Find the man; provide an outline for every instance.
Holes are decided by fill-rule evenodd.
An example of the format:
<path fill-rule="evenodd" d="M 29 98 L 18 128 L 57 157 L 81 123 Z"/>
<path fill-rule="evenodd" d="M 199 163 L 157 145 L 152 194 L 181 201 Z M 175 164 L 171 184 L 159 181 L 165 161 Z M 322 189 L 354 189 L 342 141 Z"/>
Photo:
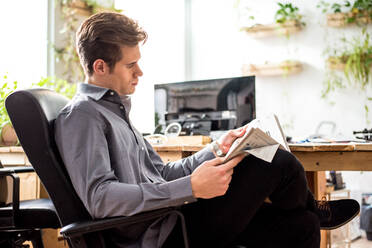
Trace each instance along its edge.
<path fill-rule="evenodd" d="M 359 204 L 352 200 L 336 201 L 327 203 L 315 201 L 308 189 L 303 168 L 292 154 L 278 150 L 271 164 L 251 156 L 239 156 L 225 163 L 215 154 L 226 153 L 235 139 L 245 133 L 245 127 L 227 132 L 214 146 L 210 146 L 187 158 L 164 165 L 157 154 L 130 122 L 129 113 L 131 105 L 129 95 L 133 94 L 138 83 L 138 79 L 143 73 L 138 64 L 141 56 L 139 46 L 148 36 L 131 18 L 115 13 L 100 13 L 90 17 L 82 24 L 77 32 L 76 42 L 79 55 L 86 77 L 86 83 L 79 85 L 77 94 L 73 99 L 62 111 L 57 119 L 55 136 L 58 147 L 76 191 L 91 215 L 95 218 L 133 215 L 141 212 L 173 206 L 178 206 L 185 216 L 191 247 L 230 247 L 236 245 L 245 245 L 251 247 L 319 247 L 319 227 L 330 229 L 340 226 L 353 218 L 359 212 Z M 176 216 L 168 216 L 164 218 L 134 226 L 125 232 L 119 228 L 111 231 L 106 236 L 110 247 L 180 247 L 180 235 Z M 271 203 L 264 203 L 266 198 Z"/>

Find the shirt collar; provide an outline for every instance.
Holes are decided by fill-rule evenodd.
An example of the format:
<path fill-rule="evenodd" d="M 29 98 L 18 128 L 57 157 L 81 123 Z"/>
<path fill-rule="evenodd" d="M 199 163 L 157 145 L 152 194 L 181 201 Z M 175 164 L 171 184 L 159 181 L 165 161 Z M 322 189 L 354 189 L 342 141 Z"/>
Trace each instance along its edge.
<path fill-rule="evenodd" d="M 117 96 L 117 94 L 115 91 L 110 89 L 91 84 L 85 83 L 80 83 L 78 84 L 77 93 L 80 94 L 85 95 L 97 101 L 101 99 L 107 92 L 111 91 L 112 93 L 111 92 L 112 96 L 115 92 Z M 124 105 L 127 117 L 129 118 L 129 113 L 131 109 L 131 97 L 127 95 L 118 95 L 121 102 Z"/>
<path fill-rule="evenodd" d="M 92 98 L 97 101 L 101 99 L 110 89 L 98 86 L 91 84 L 85 83 L 82 83 L 78 84 L 77 92 L 80 94 L 88 96 Z"/>

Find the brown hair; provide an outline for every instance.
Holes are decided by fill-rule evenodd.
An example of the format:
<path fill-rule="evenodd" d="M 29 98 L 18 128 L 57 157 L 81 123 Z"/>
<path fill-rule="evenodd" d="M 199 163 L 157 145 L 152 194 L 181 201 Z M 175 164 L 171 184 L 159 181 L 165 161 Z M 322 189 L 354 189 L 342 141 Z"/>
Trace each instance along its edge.
<path fill-rule="evenodd" d="M 145 42 L 147 38 L 147 33 L 133 20 L 123 14 L 108 12 L 102 12 L 91 16 L 82 23 L 76 34 L 76 43 L 77 51 L 79 55 L 80 61 L 86 73 L 89 75 L 93 75 L 93 64 L 95 60 L 100 59 L 104 60 L 108 65 L 111 72 L 117 62 L 122 59 L 121 48 L 123 46 L 135 46 L 141 41 Z"/>

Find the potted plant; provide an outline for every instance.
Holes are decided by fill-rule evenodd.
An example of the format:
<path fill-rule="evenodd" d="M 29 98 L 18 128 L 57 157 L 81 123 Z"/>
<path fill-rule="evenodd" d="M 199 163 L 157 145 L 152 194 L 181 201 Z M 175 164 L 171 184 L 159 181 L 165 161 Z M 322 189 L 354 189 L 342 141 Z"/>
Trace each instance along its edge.
<path fill-rule="evenodd" d="M 9 82 L 7 76 L 3 76 L 3 81 L 0 85 L 0 146 L 11 146 L 19 144 L 18 139 L 10 121 L 8 114 L 5 107 L 5 98 L 18 88 L 18 81 Z M 73 97 L 76 91 L 76 84 L 70 84 L 65 80 L 59 79 L 55 77 L 46 77 L 48 78 L 43 78 L 38 82 L 32 84 L 32 87 L 42 87 L 51 89 L 69 98 Z"/>
<path fill-rule="evenodd" d="M 4 78 L 0 84 L 0 139 L 0 145 L 6 146 L 10 146 L 18 144 L 18 140 L 15 132 L 10 121 L 8 114 L 5 107 L 5 101 L 6 97 L 10 94 L 16 89 L 18 85 L 18 81 L 9 82 L 7 77 L 6 75 L 2 77 Z"/>
<path fill-rule="evenodd" d="M 245 31 L 249 34 L 255 37 L 264 37 L 274 35 L 284 35 L 288 37 L 291 33 L 299 32 L 306 24 L 302 21 L 302 16 L 299 12 L 299 8 L 295 6 L 290 3 L 278 3 L 279 8 L 276 12 L 274 18 L 275 23 L 266 25 L 257 24 L 250 27 L 245 27 L 241 29 Z"/>
<path fill-rule="evenodd" d="M 369 112 L 368 103 L 372 98 L 368 96 L 367 86 L 372 86 L 372 43 L 370 35 L 367 33 L 366 29 L 363 29 L 362 36 L 355 37 L 351 40 L 341 39 L 341 43 L 345 46 L 341 50 L 340 48 L 331 50 L 332 56 L 328 57 L 327 62 L 328 66 L 327 67 L 324 83 L 324 87 L 322 91 L 322 97 L 327 98 L 330 93 L 337 90 L 352 88 L 358 90 L 365 95 L 365 100 L 364 109 L 367 123 L 369 124 L 368 115 Z"/>
<path fill-rule="evenodd" d="M 351 24 L 364 25 L 368 24 L 372 22 L 372 0 L 355 0 L 353 4 L 352 4 L 347 0 L 342 4 L 336 3 L 331 4 L 327 2 L 322 0 L 317 6 L 318 8 L 322 8 L 322 12 L 327 13 L 327 25 L 333 27 L 343 27 Z"/>
<path fill-rule="evenodd" d="M 364 29 L 361 37 L 355 37 L 351 40 L 342 39 L 341 41 L 346 45 L 344 50 L 338 49 L 334 51 L 334 55 L 329 57 L 327 62 L 330 69 L 337 70 L 342 70 L 347 80 L 351 83 L 353 82 L 357 85 L 362 89 L 367 85 L 372 83 L 372 78 L 371 74 L 372 66 L 372 44 L 370 34 Z"/>

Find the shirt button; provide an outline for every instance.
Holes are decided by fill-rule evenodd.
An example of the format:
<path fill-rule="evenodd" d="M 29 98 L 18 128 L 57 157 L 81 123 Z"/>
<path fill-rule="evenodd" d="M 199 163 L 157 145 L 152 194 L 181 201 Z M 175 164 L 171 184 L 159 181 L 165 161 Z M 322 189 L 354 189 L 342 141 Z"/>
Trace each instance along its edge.
<path fill-rule="evenodd" d="M 122 106 L 120 106 L 120 109 L 124 109 L 124 107 Z"/>
<path fill-rule="evenodd" d="M 111 90 L 110 95 L 114 95 L 114 92 L 112 91 Z"/>
<path fill-rule="evenodd" d="M 141 147 L 142 152 L 144 149 L 144 147 Z"/>

